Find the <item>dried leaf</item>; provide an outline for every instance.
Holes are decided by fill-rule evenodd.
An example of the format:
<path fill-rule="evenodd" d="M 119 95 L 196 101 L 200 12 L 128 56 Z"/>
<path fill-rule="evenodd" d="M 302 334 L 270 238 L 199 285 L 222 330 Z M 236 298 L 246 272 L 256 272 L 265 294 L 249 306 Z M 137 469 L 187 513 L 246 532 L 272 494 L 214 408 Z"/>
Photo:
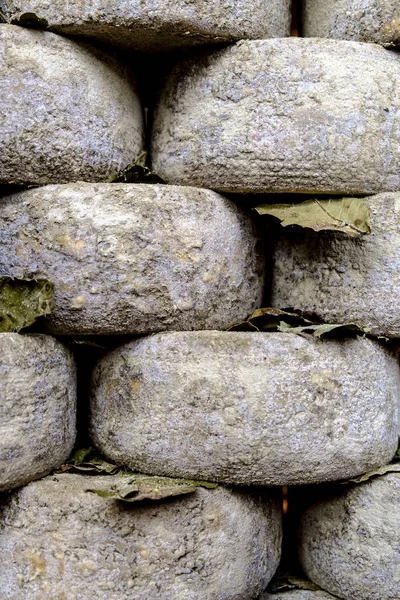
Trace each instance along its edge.
<path fill-rule="evenodd" d="M 62 465 L 62 466 L 54 472 L 59 473 L 71 472 L 98 475 L 108 475 L 120 472 L 127 471 L 124 467 L 105 461 L 102 457 L 98 456 L 92 447 L 91 447 L 77 449 L 68 462 Z"/>
<path fill-rule="evenodd" d="M 286 591 L 297 590 L 315 591 L 319 591 L 322 589 L 312 582 L 292 574 L 284 573 L 280 573 L 274 577 L 267 588 L 267 592 L 270 594 L 281 593 Z"/>
<path fill-rule="evenodd" d="M 161 184 L 166 183 L 147 166 L 147 151 L 142 151 L 135 160 L 134 163 L 130 164 L 122 171 L 110 177 L 107 181 L 109 183 L 142 183 L 153 184 L 157 183 Z"/>
<path fill-rule="evenodd" d="M 251 330 L 260 331 L 277 331 L 282 320 L 293 326 L 315 325 L 315 321 L 309 319 L 310 315 L 297 311 L 291 312 L 274 308 L 261 308 L 255 310 L 246 321 L 240 323 L 230 327 L 227 331 L 247 331 Z"/>
<path fill-rule="evenodd" d="M 146 500 L 151 500 L 155 501 L 168 498 L 195 492 L 198 486 L 205 487 L 209 489 L 214 489 L 218 485 L 212 483 L 162 477 L 157 477 L 138 474 L 121 474 L 115 477 L 111 486 L 107 489 L 88 489 L 87 492 L 96 494 L 104 498 L 109 499 L 118 500 L 131 503 Z"/>
<path fill-rule="evenodd" d="M 85 337 L 87 338 L 79 339 L 72 339 L 68 340 L 68 343 L 73 346 L 85 346 L 102 350 L 106 349 L 106 345 L 102 345 L 97 342 L 92 338 L 88 336 Z"/>
<path fill-rule="evenodd" d="M 343 198 L 338 200 L 326 200 L 312 199 L 296 204 L 290 204 L 260 205 L 254 208 L 261 215 L 268 215 L 276 217 L 280 220 L 283 227 L 291 225 L 296 225 L 305 228 L 309 228 L 317 232 L 322 230 L 339 231 L 355 237 L 371 233 L 370 220 L 370 213 L 369 209 L 361 198 Z"/>
<path fill-rule="evenodd" d="M 345 481 L 339 482 L 343 485 L 350 483 L 355 483 L 357 484 L 365 482 L 376 477 L 382 476 L 391 473 L 400 473 L 400 462 L 392 462 L 392 463 L 374 470 L 366 473 L 358 477 L 349 479 Z"/>
<path fill-rule="evenodd" d="M 99 457 L 94 457 L 92 458 L 83 460 L 77 463 L 70 462 L 61 466 L 61 467 L 54 472 L 59 473 L 71 472 L 98 475 L 109 475 L 122 472 L 124 469 L 118 465 L 108 462 Z"/>
<path fill-rule="evenodd" d="M 38 17 L 35 13 L 31 12 L 27 12 L 22 14 L 18 17 L 16 17 L 11 20 L 11 24 L 16 25 L 27 28 L 38 29 L 46 29 L 48 26 L 48 21 L 44 18 Z"/>
<path fill-rule="evenodd" d="M 292 333 L 300 335 L 309 335 L 313 337 L 352 337 L 356 335 L 364 335 L 370 333 L 369 328 L 362 328 L 358 323 L 338 324 L 327 324 L 309 325 L 297 327 L 294 327 L 285 322 L 281 322 L 276 331 L 287 333 Z M 333 332 L 333 336 L 329 335 Z"/>
<path fill-rule="evenodd" d="M 53 284 L 47 280 L 43 279 L 34 280 L 16 279 L 8 277 L 0 277 L 0 332 L 17 332 L 31 325 L 40 317 L 51 313 L 54 305 L 54 293 Z"/>
<path fill-rule="evenodd" d="M 215 483 L 164 477 L 157 477 L 134 473 L 130 471 L 125 467 L 108 462 L 96 455 L 92 447 L 76 450 L 68 462 L 60 467 L 55 473 L 73 472 L 89 475 L 112 475 L 112 482 L 107 489 L 88 489 L 87 492 L 94 493 L 104 498 L 129 502 L 139 502 L 146 499 L 155 500 L 176 496 L 193 492 L 199 487 L 213 489 L 219 486 Z"/>
<path fill-rule="evenodd" d="M 315 337 L 352 337 L 356 335 L 364 335 L 370 333 L 369 328 L 363 328 L 358 323 L 338 324 L 328 324 L 322 323 L 318 317 L 314 314 L 292 309 L 261 308 L 254 311 L 247 320 L 238 324 L 232 326 L 226 331 L 259 331 L 292 333 L 300 335 L 309 335 Z"/>

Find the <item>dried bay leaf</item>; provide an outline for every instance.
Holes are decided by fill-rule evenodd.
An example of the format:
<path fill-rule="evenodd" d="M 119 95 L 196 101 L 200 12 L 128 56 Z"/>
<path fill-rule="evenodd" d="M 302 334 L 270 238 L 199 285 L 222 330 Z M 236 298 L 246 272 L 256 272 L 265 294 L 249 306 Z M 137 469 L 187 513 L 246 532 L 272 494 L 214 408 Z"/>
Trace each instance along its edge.
<path fill-rule="evenodd" d="M 327 324 L 322 322 L 316 315 L 298 310 L 292 309 L 260 308 L 255 310 L 248 318 L 247 320 L 229 327 L 226 331 L 242 331 L 271 332 L 291 333 L 299 335 L 317 337 L 333 337 L 338 338 L 349 337 L 353 337 L 357 335 L 366 335 L 370 333 L 369 328 L 364 328 L 358 323 Z"/>
<path fill-rule="evenodd" d="M 57 473 L 63 473 L 67 472 L 82 473 L 90 475 L 109 475 L 121 472 L 125 470 L 123 467 L 107 461 L 96 454 L 92 447 L 82 448 L 75 451 L 70 460 L 54 472 Z"/>
<path fill-rule="evenodd" d="M 365 482 L 376 477 L 382 476 L 391 473 L 395 473 L 400 472 L 400 445 L 398 450 L 390 463 L 361 475 L 360 476 L 343 481 L 339 482 L 343 485 L 350 483 L 355 483 L 357 484 Z"/>
<path fill-rule="evenodd" d="M 132 472 L 126 467 L 111 463 L 98 456 L 92 447 L 77 449 L 68 462 L 55 471 L 56 474 L 70 472 L 94 476 L 99 475 L 110 475 L 109 486 L 103 489 L 94 487 L 85 491 L 107 499 L 117 500 L 131 503 L 146 500 L 151 500 L 155 501 L 167 498 L 195 492 L 198 487 L 204 487 L 208 489 L 214 489 L 218 487 L 217 483 L 190 480 L 176 478 L 152 476 Z"/>
<path fill-rule="evenodd" d="M 283 592 L 296 590 L 313 591 L 320 591 L 321 589 L 319 586 L 310 581 L 305 579 L 302 577 L 284 572 L 281 572 L 274 576 L 274 577 L 268 586 L 267 591 L 271 595 L 275 594 L 279 594 Z"/>
<path fill-rule="evenodd" d="M 45 279 L 31 280 L 6 277 L 0 277 L 0 332 L 17 332 L 33 324 L 39 317 L 47 315 L 51 313 L 54 305 L 54 291 L 53 284 Z"/>
<path fill-rule="evenodd" d="M 114 477 L 111 485 L 106 489 L 88 489 L 87 492 L 96 494 L 107 499 L 117 500 L 131 503 L 146 500 L 151 500 L 155 501 L 195 492 L 198 487 L 205 487 L 209 489 L 215 489 L 218 484 L 206 482 L 202 482 L 164 477 L 158 477 L 139 474 L 126 474 L 121 473 Z"/>
<path fill-rule="evenodd" d="M 110 177 L 107 181 L 107 183 L 134 183 L 161 184 L 165 183 L 162 179 L 147 166 L 147 151 L 142 151 L 137 157 L 134 162 L 130 164 L 120 172 Z"/>
<path fill-rule="evenodd" d="M 283 321 L 288 324 L 294 326 L 314 325 L 315 321 L 311 319 L 311 315 L 297 311 L 283 310 L 269 307 L 256 309 L 247 319 L 247 320 L 229 327 L 227 331 L 271 331 L 269 332 L 277 331 L 280 324 Z"/>
<path fill-rule="evenodd" d="M 326 200 L 312 199 L 296 204 L 267 204 L 256 206 L 255 209 L 260 215 L 267 215 L 275 217 L 280 220 L 283 227 L 291 225 L 296 225 L 305 228 L 309 228 L 317 232 L 325 230 L 342 232 L 347 234 L 352 237 L 357 237 L 371 233 L 370 220 L 370 213 L 369 209 L 361 198 L 344 198 L 336 200 L 332 199 Z"/>
<path fill-rule="evenodd" d="M 276 330 L 285 333 L 292 333 L 300 335 L 309 335 L 315 337 L 329 336 L 333 333 L 332 337 L 348 337 L 356 335 L 365 335 L 371 331 L 367 328 L 362 328 L 358 323 L 332 324 L 323 324 L 299 326 L 294 327 L 285 322 L 281 322 Z"/>
<path fill-rule="evenodd" d="M 400 463 L 392 463 L 387 465 L 366 473 L 360 476 L 355 478 L 349 479 L 343 482 L 339 482 L 343 485 L 349 483 L 358 483 L 356 484 L 362 483 L 368 481 L 373 478 L 392 473 L 400 472 Z"/>
<path fill-rule="evenodd" d="M 44 18 L 39 17 L 35 13 L 31 12 L 26 12 L 17 17 L 16 17 L 11 20 L 11 24 L 16 25 L 27 28 L 36 29 L 46 29 L 48 26 L 48 21 Z"/>

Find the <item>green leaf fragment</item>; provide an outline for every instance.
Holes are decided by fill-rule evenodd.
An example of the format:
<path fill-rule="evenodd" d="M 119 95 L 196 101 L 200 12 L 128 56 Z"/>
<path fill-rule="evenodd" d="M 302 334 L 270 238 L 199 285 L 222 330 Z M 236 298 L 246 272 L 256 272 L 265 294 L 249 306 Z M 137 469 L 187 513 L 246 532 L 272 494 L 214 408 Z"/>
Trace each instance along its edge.
<path fill-rule="evenodd" d="M 11 24 L 18 25 L 22 27 L 36 29 L 46 29 L 48 26 L 48 21 L 44 18 L 39 17 L 34 13 L 30 12 L 26 12 L 17 17 L 16 17 L 11 20 Z"/>
<path fill-rule="evenodd" d="M 142 151 L 135 160 L 135 161 L 120 172 L 110 177 L 107 181 L 107 183 L 141 183 L 154 184 L 158 183 L 161 184 L 165 183 L 162 179 L 147 166 L 147 151 Z"/>
<path fill-rule="evenodd" d="M 20 279 L 15 279 L 8 277 L 0 277 L 0 332 L 17 332 L 33 324 L 39 317 L 47 315 L 52 312 L 54 303 L 54 291 L 53 284 L 45 279 L 32 280 Z"/>
<path fill-rule="evenodd" d="M 370 218 L 370 213 L 369 209 L 361 198 L 343 198 L 338 200 L 331 199 L 327 200 L 312 199 L 296 204 L 280 204 L 270 205 L 266 204 L 255 207 L 255 210 L 261 215 L 267 215 L 275 217 L 280 220 L 283 227 L 294 225 L 311 229 L 318 232 L 325 230 L 342 232 L 347 234 L 352 237 L 359 237 L 363 235 L 371 233 Z"/>
<path fill-rule="evenodd" d="M 73 454 L 71 458 L 71 462 L 76 466 L 82 464 L 85 460 L 87 458 L 91 455 L 93 451 L 93 447 L 89 447 L 87 448 L 83 448 L 79 449 Z"/>

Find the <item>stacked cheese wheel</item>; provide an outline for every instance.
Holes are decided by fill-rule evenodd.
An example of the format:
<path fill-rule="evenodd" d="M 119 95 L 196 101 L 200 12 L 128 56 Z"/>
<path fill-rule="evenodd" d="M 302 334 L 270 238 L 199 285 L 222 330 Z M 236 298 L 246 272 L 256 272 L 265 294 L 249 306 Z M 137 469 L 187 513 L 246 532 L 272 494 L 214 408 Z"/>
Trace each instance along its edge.
<path fill-rule="evenodd" d="M 400 428 L 400 377 L 395 340 L 400 337 L 399 297 L 400 235 L 400 57 L 398 53 L 400 13 L 395 2 L 307 0 L 304 4 L 303 38 L 290 37 L 290 0 L 210 1 L 187 0 L 44 2 L 37 0 L 4 0 L 1 5 L 0 46 L 0 281 L 49 281 L 54 292 L 53 308 L 29 330 L 6 330 L 7 307 L 0 291 L 0 492 L 1 599 L 127 600 L 292 600 L 393 600 L 398 592 L 400 554 L 396 535 L 399 494 L 397 466 L 388 466 L 398 447 Z M 279 201 L 284 192 L 292 204 L 311 197 L 366 196 L 372 233 L 363 237 L 295 228 L 282 230 L 271 220 L 262 228 L 249 207 Z M 357 322 L 367 336 L 321 339 L 283 325 L 258 331 L 248 315 L 269 304 L 277 314 L 306 312 L 331 325 Z M 281 586 L 270 583 L 278 568 L 283 546 L 294 550 L 309 584 Z M 282 529 L 281 486 L 289 496 L 290 519 Z M 155 82 L 135 77 L 156 64 Z M 334 482 L 361 479 L 365 483 L 342 486 Z M 176 64 L 165 78 L 166 65 Z"/>

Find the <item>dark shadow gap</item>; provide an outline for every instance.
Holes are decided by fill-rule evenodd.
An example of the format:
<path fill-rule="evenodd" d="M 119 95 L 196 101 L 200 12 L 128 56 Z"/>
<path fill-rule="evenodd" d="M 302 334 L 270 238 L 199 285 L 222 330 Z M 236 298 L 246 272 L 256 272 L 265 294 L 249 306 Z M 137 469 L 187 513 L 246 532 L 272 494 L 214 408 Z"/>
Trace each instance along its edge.
<path fill-rule="evenodd" d="M 303 0 L 293 0 L 292 7 L 292 18 L 291 35 L 295 37 L 302 37 L 303 33 L 302 32 L 302 20 L 303 4 Z"/>

